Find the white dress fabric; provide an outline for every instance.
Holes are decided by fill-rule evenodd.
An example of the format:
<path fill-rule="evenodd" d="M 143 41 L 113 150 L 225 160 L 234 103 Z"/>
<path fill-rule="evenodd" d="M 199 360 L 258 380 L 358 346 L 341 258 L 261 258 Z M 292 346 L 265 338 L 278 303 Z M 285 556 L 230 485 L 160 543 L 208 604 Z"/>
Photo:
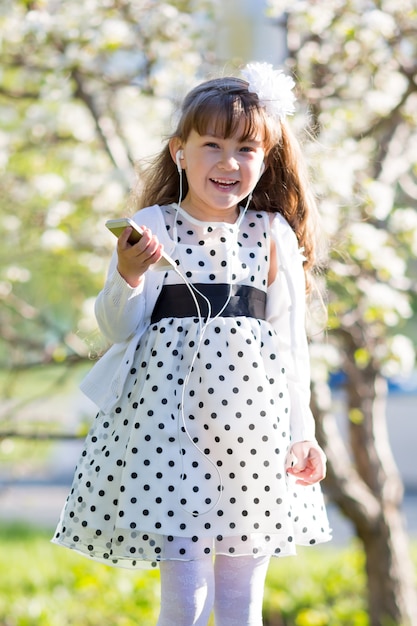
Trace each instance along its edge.
<path fill-rule="evenodd" d="M 111 565 L 134 568 L 155 567 L 164 559 L 191 560 L 211 554 L 284 556 L 295 554 L 296 545 L 311 545 L 330 540 L 330 531 L 320 486 L 299 486 L 284 470 L 290 442 L 290 404 L 285 369 L 280 359 L 276 330 L 266 320 L 244 316 L 203 319 L 196 314 L 186 317 L 165 317 L 151 324 L 138 342 L 135 357 L 118 403 L 110 413 L 100 411 L 88 436 L 74 476 L 74 481 L 53 541 Z M 266 293 L 269 267 L 270 234 L 269 217 L 266 213 L 247 212 L 239 226 L 221 223 L 201 222 L 171 206 L 163 208 L 168 233 L 178 239 L 174 255 L 180 271 L 192 284 L 231 284 L 253 287 Z M 184 284 L 176 272 L 170 271 L 165 274 L 164 285 Z"/>

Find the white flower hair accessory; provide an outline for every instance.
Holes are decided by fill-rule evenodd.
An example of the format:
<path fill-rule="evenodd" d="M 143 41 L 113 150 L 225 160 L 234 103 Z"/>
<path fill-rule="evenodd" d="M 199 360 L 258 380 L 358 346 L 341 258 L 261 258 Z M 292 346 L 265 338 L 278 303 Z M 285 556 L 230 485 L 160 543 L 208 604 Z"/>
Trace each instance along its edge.
<path fill-rule="evenodd" d="M 247 65 L 241 72 L 243 76 L 248 83 L 248 91 L 257 94 L 260 103 L 265 109 L 269 115 L 276 117 L 281 121 L 288 115 L 292 115 L 295 111 L 295 96 L 292 90 L 295 85 L 294 81 L 291 77 L 287 76 L 280 70 L 274 70 L 272 65 L 268 63 L 259 63 L 255 62 Z"/>

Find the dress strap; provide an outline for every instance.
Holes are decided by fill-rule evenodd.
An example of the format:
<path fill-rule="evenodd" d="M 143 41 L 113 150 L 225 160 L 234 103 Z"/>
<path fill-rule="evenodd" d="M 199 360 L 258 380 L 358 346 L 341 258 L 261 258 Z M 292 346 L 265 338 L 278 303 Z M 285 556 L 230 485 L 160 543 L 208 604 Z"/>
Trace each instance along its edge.
<path fill-rule="evenodd" d="M 219 316 L 224 317 L 235 317 L 242 316 L 265 320 L 266 296 L 265 292 L 254 287 L 244 285 L 212 284 L 198 283 L 192 286 L 198 291 L 194 291 L 202 317 L 208 317 L 208 308 L 207 303 L 200 293 L 211 302 L 211 316 L 214 317 L 220 311 L 231 294 L 230 300 Z M 174 285 L 164 285 L 155 305 L 151 319 L 151 323 L 155 323 L 164 318 L 173 317 L 181 318 L 188 317 L 197 317 L 198 313 L 195 302 L 187 286 L 180 284 Z"/>

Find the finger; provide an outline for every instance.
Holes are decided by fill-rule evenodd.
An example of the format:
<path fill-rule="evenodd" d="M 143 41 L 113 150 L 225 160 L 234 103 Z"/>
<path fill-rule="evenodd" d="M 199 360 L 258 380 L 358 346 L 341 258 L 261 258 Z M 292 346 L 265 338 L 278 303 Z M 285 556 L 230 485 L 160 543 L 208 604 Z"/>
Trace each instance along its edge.
<path fill-rule="evenodd" d="M 118 239 L 118 245 L 121 249 L 125 249 L 131 244 L 128 244 L 128 240 L 133 230 L 133 228 L 129 226 L 125 228 L 121 234 Z"/>
<path fill-rule="evenodd" d="M 307 485 L 316 483 L 321 481 L 325 476 L 325 470 L 324 466 L 321 462 L 317 467 L 308 467 L 303 471 L 296 474 L 297 479 L 297 483 Z"/>
<path fill-rule="evenodd" d="M 287 472 L 291 473 L 292 470 L 296 465 L 298 461 L 297 457 L 291 449 L 290 449 L 287 454 L 285 461 L 285 468 Z"/>
<path fill-rule="evenodd" d="M 163 247 L 156 236 L 152 236 L 148 241 L 145 239 L 139 243 L 143 244 L 137 248 L 138 256 L 143 255 L 147 263 L 152 264 L 158 261 L 162 255 Z"/>
<path fill-rule="evenodd" d="M 159 261 L 162 255 L 163 248 L 162 244 L 158 243 L 156 249 L 148 255 L 146 260 L 149 265 L 153 265 Z"/>
<path fill-rule="evenodd" d="M 305 471 L 307 467 L 308 459 L 308 457 L 304 457 L 300 458 L 296 457 L 293 455 L 291 464 L 287 469 L 288 472 L 294 474 L 299 474 Z"/>
<path fill-rule="evenodd" d="M 325 476 L 325 465 L 324 460 L 319 451 L 312 449 L 304 460 L 299 462 L 295 467 L 286 470 L 297 478 L 297 484 L 302 484 L 306 485 L 313 484 L 322 480 Z"/>

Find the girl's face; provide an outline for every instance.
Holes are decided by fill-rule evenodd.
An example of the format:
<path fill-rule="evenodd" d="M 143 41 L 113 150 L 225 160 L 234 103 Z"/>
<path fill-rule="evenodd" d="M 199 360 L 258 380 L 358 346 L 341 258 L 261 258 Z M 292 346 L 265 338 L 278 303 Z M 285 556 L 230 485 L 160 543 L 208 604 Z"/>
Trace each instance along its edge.
<path fill-rule="evenodd" d="M 209 221 L 220 221 L 232 223 L 236 221 L 238 204 L 252 191 L 259 179 L 265 156 L 265 152 L 261 137 L 255 137 L 248 140 L 242 140 L 239 131 L 233 136 L 226 138 L 217 135 L 209 130 L 207 135 L 199 135 L 196 131 L 192 130 L 186 142 L 182 144 L 183 156 L 181 163 L 186 172 L 189 190 L 182 204 L 189 213 L 198 219 Z"/>

